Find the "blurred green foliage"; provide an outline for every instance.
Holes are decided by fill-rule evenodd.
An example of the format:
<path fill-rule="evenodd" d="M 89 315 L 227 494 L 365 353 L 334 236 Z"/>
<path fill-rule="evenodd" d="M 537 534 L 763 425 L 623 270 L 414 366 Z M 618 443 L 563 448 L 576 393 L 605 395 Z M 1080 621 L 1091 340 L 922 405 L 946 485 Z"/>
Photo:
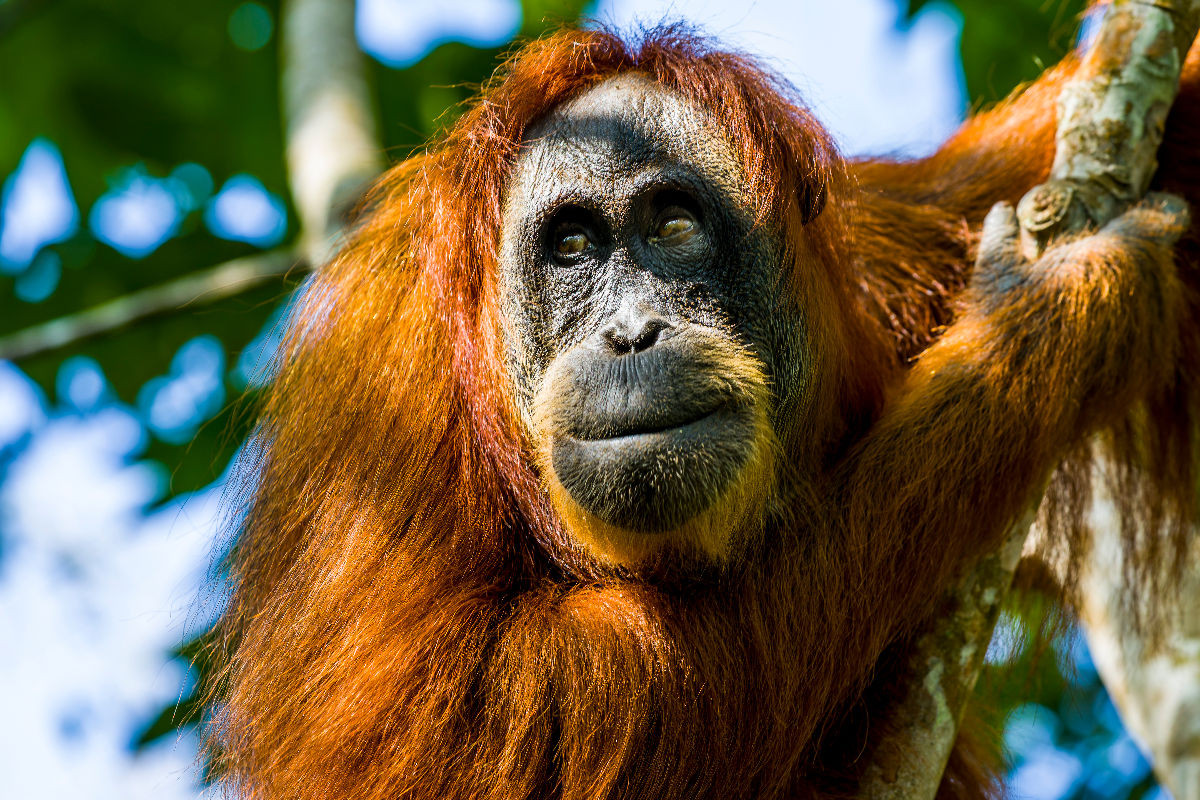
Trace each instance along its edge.
<path fill-rule="evenodd" d="M 1063 619 L 1053 599 L 1030 589 L 1010 599 L 990 651 L 997 656 L 985 665 L 974 694 L 973 710 L 991 730 L 1003 733 L 1005 759 L 1010 768 L 1010 778 L 1019 783 L 1022 768 L 1052 768 L 1047 776 L 1062 783 L 1056 796 L 1039 780 L 1011 787 L 1016 797 L 1032 788 L 1036 797 L 1058 796 L 1058 800 L 1151 800 L 1160 787 L 1147 761 L 1129 737 L 1087 651 L 1081 632 Z"/>
<path fill-rule="evenodd" d="M 1086 0 L 954 0 L 953 5 L 962 13 L 963 25 L 960 49 L 966 84 L 968 102 L 973 109 L 1002 99 L 1021 83 L 1032 81 L 1046 68 L 1058 62 L 1074 46 Z M 908 13 L 910 18 L 927 5 L 946 0 L 909 0 Z"/>
<path fill-rule="evenodd" d="M 257 250 L 251 245 L 218 239 L 205 231 L 195 210 L 183 220 L 181 232 L 144 259 L 131 259 L 96 241 L 87 231 L 87 213 L 99 196 L 131 165 L 141 164 L 150 175 L 164 177 L 179 163 L 200 162 L 218 183 L 242 171 L 256 175 L 270 191 L 286 197 L 278 81 L 278 60 L 272 46 L 251 53 L 235 47 L 228 34 L 229 19 L 239 0 L 212 0 L 191 5 L 140 0 L 29 0 L 5 4 L 10 20 L 0 39 L 0 74 L 5 76 L 0 94 L 0 173 L 9 174 L 32 139 L 45 136 L 59 146 L 84 225 L 69 242 L 49 246 L 63 259 L 63 273 L 56 291 L 44 303 L 28 304 L 13 300 L 11 286 L 0 287 L 0 336 Z M 99 361 L 119 399 L 132 404 L 145 381 L 164 371 L 180 345 L 202 333 L 215 333 L 232 353 L 254 337 L 289 286 L 283 283 L 192 311 L 186 309 L 80 345 L 23 360 L 20 366 L 52 395 L 58 365 L 71 355 L 87 355 Z M 155 440 L 147 454 L 170 466 L 172 492 L 193 490 L 210 482 L 221 472 L 245 431 L 209 423 L 186 449 Z M 266 0 L 272 15 L 278 11 L 276 0 Z"/>

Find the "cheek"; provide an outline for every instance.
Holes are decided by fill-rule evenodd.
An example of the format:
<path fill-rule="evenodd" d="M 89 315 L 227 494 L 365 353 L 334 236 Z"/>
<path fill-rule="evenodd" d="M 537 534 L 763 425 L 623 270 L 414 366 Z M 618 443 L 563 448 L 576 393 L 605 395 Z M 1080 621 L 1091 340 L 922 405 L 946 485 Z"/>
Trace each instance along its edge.
<path fill-rule="evenodd" d="M 774 252 L 764 252 L 751 259 L 730 286 L 729 303 L 734 326 L 765 366 L 778 413 L 787 414 L 810 382 L 806 315 L 793 287 L 780 267 L 781 255 Z"/>
<path fill-rule="evenodd" d="M 532 308 L 511 294 L 503 298 L 501 328 L 504 341 L 506 374 L 516 409 L 527 430 L 532 430 L 533 397 L 542 378 L 548 357 L 546 349 L 536 334 L 536 327 L 531 319 L 524 313 L 524 309 Z"/>
<path fill-rule="evenodd" d="M 600 276 L 592 280 L 580 275 L 559 275 L 557 283 L 550 285 L 542 301 L 546 307 L 547 341 L 552 343 L 553 352 L 550 357 L 578 345 L 591 334 L 603 327 L 605 317 L 611 314 L 614 309 L 611 302 L 612 292 L 605 286 L 599 285 Z"/>
<path fill-rule="evenodd" d="M 804 396 L 813 380 L 807 342 L 805 321 L 801 310 L 789 304 L 788 308 L 778 308 L 771 316 L 771 322 L 762 333 L 767 338 L 770 356 L 767 360 L 776 399 L 776 413 L 785 418 L 793 416 L 800 398 Z"/>
<path fill-rule="evenodd" d="M 540 374 L 546 370 L 554 356 L 578 344 L 591 332 L 600 328 L 606 313 L 611 313 L 610 300 L 613 295 L 610 276 L 601 268 L 595 265 L 579 266 L 534 265 L 512 270 L 504 279 L 501 290 L 506 326 L 506 336 L 511 343 L 510 354 L 528 363 Z"/>
<path fill-rule="evenodd" d="M 504 341 L 507 372 L 518 410 L 527 427 L 531 425 L 533 397 L 555 352 L 553 310 L 546 300 L 544 276 L 530 274 L 525 253 L 509 253 L 501 263 L 499 289 L 501 316 L 501 328 Z"/>

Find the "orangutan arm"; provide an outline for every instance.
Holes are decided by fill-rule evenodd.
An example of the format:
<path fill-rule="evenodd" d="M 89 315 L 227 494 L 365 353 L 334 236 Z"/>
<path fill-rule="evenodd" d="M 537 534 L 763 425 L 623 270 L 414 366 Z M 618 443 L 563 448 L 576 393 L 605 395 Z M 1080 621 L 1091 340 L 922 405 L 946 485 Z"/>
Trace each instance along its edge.
<path fill-rule="evenodd" d="M 1098 232 L 1054 245 L 1034 264 L 1024 261 L 1017 251 L 1017 222 L 1011 206 L 999 203 L 986 218 L 975 272 L 956 321 L 917 361 L 882 416 L 850 458 L 844 475 L 850 544 L 869 553 L 864 584 L 895 586 L 888 598 L 913 604 L 912 613 L 925 612 L 966 561 L 994 546 L 1008 523 L 1023 509 L 1069 447 L 1088 432 L 1125 415 L 1142 391 L 1163 380 L 1175 363 L 1182 291 L 1173 262 L 1172 246 L 1188 226 L 1186 206 L 1176 198 L 1160 195 L 1115 219 Z"/>

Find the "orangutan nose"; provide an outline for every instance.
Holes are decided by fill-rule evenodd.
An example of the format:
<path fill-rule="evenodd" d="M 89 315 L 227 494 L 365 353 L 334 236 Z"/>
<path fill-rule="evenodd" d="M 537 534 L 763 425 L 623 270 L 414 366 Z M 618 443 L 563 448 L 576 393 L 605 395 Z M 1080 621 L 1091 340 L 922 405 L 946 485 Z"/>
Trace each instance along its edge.
<path fill-rule="evenodd" d="M 600 336 L 614 355 L 623 355 L 640 353 L 654 346 L 664 334 L 674 327 L 669 321 L 654 312 L 631 308 L 622 310 L 600 332 Z"/>

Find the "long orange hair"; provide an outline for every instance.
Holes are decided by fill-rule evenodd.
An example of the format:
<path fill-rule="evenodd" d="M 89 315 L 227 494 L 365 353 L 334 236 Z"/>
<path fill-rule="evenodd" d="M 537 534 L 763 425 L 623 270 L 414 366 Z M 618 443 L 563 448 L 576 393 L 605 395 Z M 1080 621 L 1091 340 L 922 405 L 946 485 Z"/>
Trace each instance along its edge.
<path fill-rule="evenodd" d="M 952 318 L 953 296 L 966 282 L 980 217 L 996 199 L 1014 200 L 1046 173 L 1052 151 L 1053 101 L 1066 67 L 1010 104 L 972 122 L 934 158 L 912 164 L 843 162 L 830 139 L 785 85 L 743 57 L 722 53 L 681 29 L 666 27 L 630 41 L 605 30 L 568 31 L 529 45 L 507 62 L 441 144 L 389 171 L 347 246 L 313 281 L 295 314 L 245 472 L 248 508 L 233 559 L 233 598 L 220 627 L 223 673 L 214 702 L 213 749 L 234 790 L 252 798 L 424 798 L 775 797 L 852 792 L 857 734 L 845 732 L 888 642 L 862 629 L 900 637 L 920 620 L 888 617 L 887 587 L 867 586 L 829 500 L 827 467 L 870 425 L 907 362 Z M 512 409 L 498 322 L 496 260 L 504 187 L 525 130 L 549 110 L 615 73 L 638 70 L 709 111 L 738 151 L 759 219 L 788 236 L 792 286 L 809 311 L 814 387 L 790 435 L 783 501 L 755 550 L 721 572 L 657 586 L 597 563 L 567 540 L 549 505 Z M 1178 402 L 1152 435 L 1187 437 L 1152 482 L 1162 507 L 1190 474 L 1191 420 Z M 950 781 L 970 794 L 986 790 L 986 779 L 956 760 Z M 1173 122 L 1166 158 L 1182 158 L 1178 124 Z M 826 209 L 806 225 L 799 221 L 827 197 Z M 1194 62 L 1185 93 L 1196 94 Z"/>

